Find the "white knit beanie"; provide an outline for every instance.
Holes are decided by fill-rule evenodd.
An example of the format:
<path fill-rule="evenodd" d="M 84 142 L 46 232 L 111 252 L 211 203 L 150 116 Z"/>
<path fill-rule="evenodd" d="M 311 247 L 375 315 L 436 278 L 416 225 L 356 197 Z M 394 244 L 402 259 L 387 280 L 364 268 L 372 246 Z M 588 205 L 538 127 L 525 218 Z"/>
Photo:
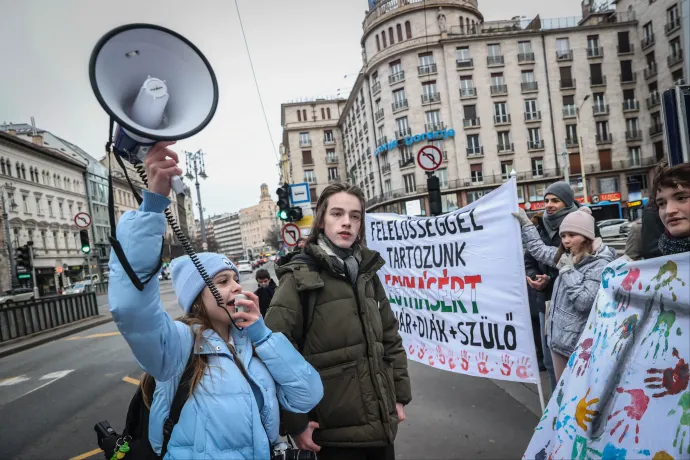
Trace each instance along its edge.
<path fill-rule="evenodd" d="M 563 233 L 569 232 L 581 235 L 591 240 L 595 240 L 595 220 L 591 212 L 590 208 L 586 206 L 581 206 L 578 210 L 567 215 L 563 220 L 559 228 L 559 234 L 563 236 Z"/>

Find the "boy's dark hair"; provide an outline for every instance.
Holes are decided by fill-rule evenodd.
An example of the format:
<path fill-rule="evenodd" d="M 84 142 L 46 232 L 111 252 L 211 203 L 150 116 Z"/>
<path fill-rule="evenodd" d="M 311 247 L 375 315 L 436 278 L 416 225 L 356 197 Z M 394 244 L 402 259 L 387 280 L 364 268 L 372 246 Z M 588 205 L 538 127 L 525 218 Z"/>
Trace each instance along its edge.
<path fill-rule="evenodd" d="M 672 188 L 685 187 L 690 188 L 690 163 L 684 163 L 671 167 L 666 166 L 660 169 L 653 182 L 653 190 L 654 196 L 662 188 Z"/>
<path fill-rule="evenodd" d="M 260 279 L 270 279 L 271 277 L 269 272 L 265 269 L 258 269 L 256 273 L 256 279 L 257 281 Z"/>

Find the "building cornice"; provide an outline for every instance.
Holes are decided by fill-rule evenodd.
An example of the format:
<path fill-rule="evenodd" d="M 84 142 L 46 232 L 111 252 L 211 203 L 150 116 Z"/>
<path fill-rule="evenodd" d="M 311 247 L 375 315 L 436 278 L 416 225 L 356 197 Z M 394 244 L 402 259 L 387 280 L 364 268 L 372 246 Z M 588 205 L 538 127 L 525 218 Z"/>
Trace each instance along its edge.
<path fill-rule="evenodd" d="M 8 134 L 0 131 L 0 142 L 10 146 L 18 147 L 28 152 L 45 156 L 77 168 L 82 171 L 86 171 L 87 165 L 78 162 L 68 158 L 61 154 L 55 151 L 32 143 L 19 138 L 19 137 Z"/>

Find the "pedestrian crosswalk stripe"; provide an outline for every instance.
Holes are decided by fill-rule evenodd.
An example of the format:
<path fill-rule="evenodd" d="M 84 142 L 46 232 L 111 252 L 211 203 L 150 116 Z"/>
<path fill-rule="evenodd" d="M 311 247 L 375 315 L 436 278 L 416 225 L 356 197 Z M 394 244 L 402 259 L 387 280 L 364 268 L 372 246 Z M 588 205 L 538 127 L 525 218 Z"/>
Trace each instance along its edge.
<path fill-rule="evenodd" d="M 30 380 L 30 378 L 25 375 L 20 375 L 22 376 L 18 376 L 7 378 L 0 380 L 0 386 L 9 386 L 17 384 L 26 381 Z"/>

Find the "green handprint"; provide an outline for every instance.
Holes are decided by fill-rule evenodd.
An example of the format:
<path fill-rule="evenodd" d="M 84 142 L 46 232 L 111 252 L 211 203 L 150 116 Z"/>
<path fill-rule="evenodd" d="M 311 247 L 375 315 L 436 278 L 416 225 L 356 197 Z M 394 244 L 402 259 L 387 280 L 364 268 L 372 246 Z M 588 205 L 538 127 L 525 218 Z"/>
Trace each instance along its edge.
<path fill-rule="evenodd" d="M 543 426 L 541 426 L 542 422 L 544 422 L 548 417 L 549 409 L 547 408 L 543 414 L 543 417 L 541 418 L 535 431 L 539 431 L 543 429 Z"/>
<path fill-rule="evenodd" d="M 678 405 L 682 408 L 682 412 L 673 445 L 674 447 L 678 447 L 678 452 L 682 455 L 685 439 L 690 431 L 690 392 L 686 392 L 680 397 Z M 690 440 L 688 443 L 686 452 L 690 455 Z M 673 415 L 677 412 L 673 408 L 668 415 Z"/>
<path fill-rule="evenodd" d="M 668 261 L 663 265 L 660 268 L 656 276 L 651 281 L 657 281 L 657 283 L 654 287 L 654 291 L 658 291 L 660 288 L 668 286 L 672 282 L 676 280 L 681 282 L 681 286 L 685 286 L 685 282 L 678 278 L 678 267 L 676 263 L 672 261 Z M 650 284 L 644 292 L 649 292 L 652 286 Z"/>
<path fill-rule="evenodd" d="M 662 353 L 662 357 L 667 352 L 669 346 L 668 341 L 671 331 L 676 320 L 676 312 L 672 310 L 664 310 L 662 303 L 656 323 L 649 335 L 642 340 L 641 345 L 645 343 L 647 339 L 651 339 L 650 346 L 644 358 L 648 357 L 654 347 L 654 353 L 653 358 L 656 359 L 663 340 L 664 346 Z M 655 339 L 659 340 L 655 344 Z"/>

